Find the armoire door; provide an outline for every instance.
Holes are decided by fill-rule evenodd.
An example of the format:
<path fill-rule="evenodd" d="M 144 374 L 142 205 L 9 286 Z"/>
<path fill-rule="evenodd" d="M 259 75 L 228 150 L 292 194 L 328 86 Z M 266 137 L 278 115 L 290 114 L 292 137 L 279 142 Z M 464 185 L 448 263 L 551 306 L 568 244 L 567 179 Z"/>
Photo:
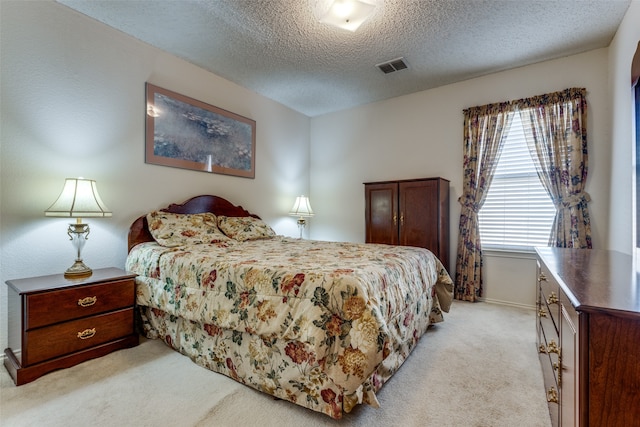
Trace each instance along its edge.
<path fill-rule="evenodd" d="M 384 183 L 382 184 L 367 184 L 365 187 L 365 196 L 366 204 L 365 208 L 366 224 L 366 242 L 371 243 L 398 244 L 398 214 L 397 210 L 398 192 L 398 183 Z"/>
<path fill-rule="evenodd" d="M 438 200 L 438 180 L 427 180 L 423 181 L 399 182 L 399 243 L 400 245 L 430 248 L 437 254 L 439 242 L 438 237 L 438 223 L 439 208 L 438 204 L 433 202 Z"/>

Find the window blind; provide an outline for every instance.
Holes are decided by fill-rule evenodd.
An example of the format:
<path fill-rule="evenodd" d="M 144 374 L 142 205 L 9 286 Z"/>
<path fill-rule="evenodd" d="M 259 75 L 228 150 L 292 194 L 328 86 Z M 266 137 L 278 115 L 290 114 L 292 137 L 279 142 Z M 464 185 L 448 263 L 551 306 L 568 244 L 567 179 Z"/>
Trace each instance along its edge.
<path fill-rule="evenodd" d="M 479 213 L 479 223 L 481 239 L 483 248 L 513 250 L 530 250 L 534 246 L 547 246 L 550 232 L 555 214 L 555 208 L 540 181 L 526 143 L 523 126 L 519 113 L 515 113 L 490 187 L 484 204 Z"/>

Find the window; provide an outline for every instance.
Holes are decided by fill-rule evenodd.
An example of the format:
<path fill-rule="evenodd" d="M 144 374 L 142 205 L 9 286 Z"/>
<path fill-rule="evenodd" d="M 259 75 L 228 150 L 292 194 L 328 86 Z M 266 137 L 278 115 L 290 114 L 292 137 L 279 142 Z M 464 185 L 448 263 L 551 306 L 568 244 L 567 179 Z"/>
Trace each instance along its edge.
<path fill-rule="evenodd" d="M 519 114 L 515 113 L 502 150 L 497 167 L 483 206 L 479 213 L 479 223 L 482 245 L 484 249 L 530 250 L 534 246 L 547 246 L 556 210 L 550 198 L 540 181 L 526 143 L 522 121 Z"/>

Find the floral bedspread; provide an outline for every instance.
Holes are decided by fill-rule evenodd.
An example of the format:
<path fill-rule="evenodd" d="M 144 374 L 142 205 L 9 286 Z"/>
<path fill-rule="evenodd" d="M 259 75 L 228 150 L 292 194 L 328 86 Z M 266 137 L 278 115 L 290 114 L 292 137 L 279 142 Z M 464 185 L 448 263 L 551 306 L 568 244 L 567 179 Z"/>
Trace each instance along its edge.
<path fill-rule="evenodd" d="M 240 242 L 234 241 L 169 248 L 153 243 L 144 243 L 133 248 L 126 262 L 126 269 L 137 274 L 137 302 L 143 309 L 144 328 L 148 336 L 161 338 L 202 365 L 265 392 L 338 418 L 358 403 L 378 404 L 375 393 L 404 361 L 429 325 L 443 320 L 442 311 L 448 312 L 452 297 L 452 283 L 449 275 L 434 255 L 425 249 L 383 245 L 328 242 L 295 239 L 279 236 L 268 239 Z"/>

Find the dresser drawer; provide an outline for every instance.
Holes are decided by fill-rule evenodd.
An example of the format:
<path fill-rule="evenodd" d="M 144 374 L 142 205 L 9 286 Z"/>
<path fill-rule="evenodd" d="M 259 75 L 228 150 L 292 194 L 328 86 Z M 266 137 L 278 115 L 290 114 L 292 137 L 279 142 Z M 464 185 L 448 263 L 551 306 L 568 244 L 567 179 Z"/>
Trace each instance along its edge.
<path fill-rule="evenodd" d="M 109 311 L 132 306 L 135 299 L 135 281 L 131 279 L 117 281 L 87 286 L 75 287 L 28 295 L 26 299 L 26 322 L 25 329 L 29 330 L 62 322 Z"/>
<path fill-rule="evenodd" d="M 544 330 L 548 341 L 554 339 L 558 342 L 559 334 L 557 315 L 559 313 L 558 306 L 547 302 L 548 297 L 541 288 L 539 291 L 538 316 L 541 326 Z"/>
<path fill-rule="evenodd" d="M 113 312 L 92 316 L 33 330 L 26 333 L 26 344 L 22 356 L 22 364 L 27 366 L 60 356 L 102 344 L 134 333 L 134 311 L 132 307 Z"/>
<path fill-rule="evenodd" d="M 559 299 L 560 287 L 546 267 L 544 265 L 539 268 L 538 279 L 541 302 L 541 307 L 549 316 L 549 320 L 552 322 L 557 334 L 559 335 L 559 324 L 561 313 Z"/>
<path fill-rule="evenodd" d="M 550 330 L 540 323 L 540 330 L 539 334 L 540 338 L 539 346 L 538 350 L 541 355 L 543 354 L 547 356 L 545 360 L 549 362 L 543 366 L 543 370 L 549 368 L 549 372 L 548 377 L 553 378 L 557 387 L 561 386 L 560 373 L 560 362 L 561 358 L 560 339 L 553 328 Z M 544 376 L 548 376 L 546 372 Z"/>
<path fill-rule="evenodd" d="M 553 338 L 547 338 L 545 335 L 545 329 L 540 321 L 538 324 L 538 355 L 542 370 L 545 388 L 545 393 L 548 405 L 552 426 L 558 427 L 560 418 L 560 392 L 558 372 L 554 364 L 558 362 L 558 357 L 553 353 L 548 353 L 547 349 L 549 341 L 554 341 L 557 339 L 556 332 L 552 326 L 550 334 Z"/>
<path fill-rule="evenodd" d="M 555 379 L 549 356 L 540 352 L 539 357 L 542 369 L 545 387 L 545 391 L 552 424 L 552 426 L 559 426 L 560 405 L 559 407 L 560 391 Z"/>

